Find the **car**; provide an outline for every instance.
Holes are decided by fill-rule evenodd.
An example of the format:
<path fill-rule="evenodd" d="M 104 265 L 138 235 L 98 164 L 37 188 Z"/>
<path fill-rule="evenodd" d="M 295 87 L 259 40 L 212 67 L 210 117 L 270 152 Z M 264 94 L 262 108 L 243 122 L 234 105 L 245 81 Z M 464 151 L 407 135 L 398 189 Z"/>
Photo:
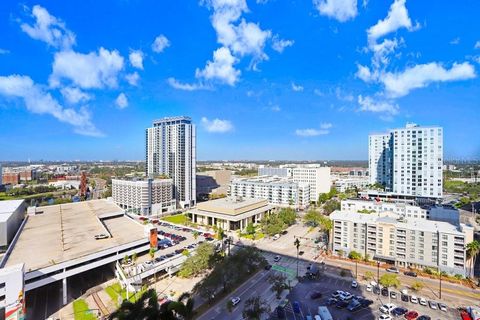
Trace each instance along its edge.
<path fill-rule="evenodd" d="M 395 267 L 390 267 L 386 269 L 387 272 L 394 273 L 399 273 L 399 270 Z"/>
<path fill-rule="evenodd" d="M 416 304 L 418 304 L 418 299 L 417 297 L 412 295 L 411 297 L 410 295 L 410 302 Z"/>
<path fill-rule="evenodd" d="M 154 259 L 156 263 L 157 261 L 157 263 L 163 261 L 164 259 L 160 257 L 158 257 Z"/>
<path fill-rule="evenodd" d="M 349 311 L 353 311 L 357 310 L 361 308 L 361 303 L 356 300 L 357 299 L 352 299 L 348 306 L 347 305 L 347 310 Z"/>
<path fill-rule="evenodd" d="M 334 299 L 338 298 L 346 292 L 339 290 L 338 290 L 333 293 L 332 294 L 332 298 L 336 298 Z"/>
<path fill-rule="evenodd" d="M 431 309 L 436 310 L 438 309 L 438 305 L 437 302 L 433 301 L 428 301 L 428 304 Z"/>
<path fill-rule="evenodd" d="M 353 298 L 353 295 L 352 294 L 348 292 L 344 292 L 343 294 L 339 296 L 340 300 L 348 301 L 349 300 Z"/>
<path fill-rule="evenodd" d="M 409 300 L 409 296 L 405 294 L 402 294 L 401 297 L 401 301 L 406 302 L 410 301 Z"/>
<path fill-rule="evenodd" d="M 153 262 L 151 261 L 146 261 L 142 264 L 146 267 L 144 268 L 149 268 L 153 266 Z"/>
<path fill-rule="evenodd" d="M 294 301 L 292 305 L 293 311 L 296 313 L 300 313 L 300 303 L 298 301 Z"/>
<path fill-rule="evenodd" d="M 388 288 L 385 287 L 381 289 L 381 292 L 382 296 L 388 297 L 389 296 L 389 292 Z"/>
<path fill-rule="evenodd" d="M 447 305 L 446 305 L 442 303 L 438 303 L 439 309 L 442 311 L 446 312 L 448 309 Z"/>
<path fill-rule="evenodd" d="M 348 306 L 349 302 L 347 301 L 339 301 L 338 303 L 337 301 L 336 308 L 341 309 L 346 308 Z"/>
<path fill-rule="evenodd" d="M 289 232 L 287 230 L 283 230 L 281 233 L 283 235 L 285 235 Z"/>
<path fill-rule="evenodd" d="M 230 298 L 232 299 L 230 300 L 232 304 L 232 306 L 236 306 L 241 300 L 240 297 L 232 297 L 234 298 Z"/>
<path fill-rule="evenodd" d="M 427 300 L 425 298 L 421 297 L 419 299 L 419 304 L 423 306 L 427 306 Z"/>
<path fill-rule="evenodd" d="M 380 287 L 378 286 L 374 286 L 373 289 L 373 293 L 379 295 L 381 291 Z"/>
<path fill-rule="evenodd" d="M 329 298 L 326 302 L 327 305 L 333 305 L 337 303 L 339 301 L 335 298 Z"/>
<path fill-rule="evenodd" d="M 353 288 L 357 288 L 358 286 L 358 285 L 357 281 L 353 280 L 351 283 L 351 287 Z"/>
<path fill-rule="evenodd" d="M 381 315 L 380 315 L 378 319 L 381 320 L 393 320 L 393 318 L 389 315 L 383 314 Z"/>
<path fill-rule="evenodd" d="M 280 238 L 280 234 L 276 234 L 271 238 L 274 240 L 278 240 Z"/>
<path fill-rule="evenodd" d="M 278 255 L 274 257 L 273 261 L 276 262 L 280 261 L 281 257 Z"/>
<path fill-rule="evenodd" d="M 167 259 L 168 258 L 170 258 L 176 255 L 173 253 L 168 253 L 170 254 L 166 254 Z"/>
<path fill-rule="evenodd" d="M 310 296 L 311 299 L 317 299 L 322 297 L 322 293 L 318 291 L 314 291 Z"/>
<path fill-rule="evenodd" d="M 418 315 L 418 312 L 417 312 L 413 310 L 412 310 L 410 311 L 409 311 L 404 315 L 405 319 L 409 320 L 413 320 L 417 319 Z"/>
<path fill-rule="evenodd" d="M 371 305 L 372 303 L 373 305 L 373 300 L 365 299 L 364 299 L 360 302 L 362 306 L 363 307 L 367 307 Z"/>
<path fill-rule="evenodd" d="M 302 256 L 304 253 L 304 251 L 299 251 L 298 255 Z"/>
<path fill-rule="evenodd" d="M 390 303 L 382 305 L 379 309 L 382 313 L 390 314 L 390 312 L 396 308 L 396 305 L 392 304 L 393 303 Z"/>
<path fill-rule="evenodd" d="M 368 292 L 372 292 L 373 288 L 372 285 L 368 284 L 366 286 L 366 291 Z"/>
<path fill-rule="evenodd" d="M 461 319 L 464 320 L 473 320 L 469 313 L 465 310 L 461 310 L 460 313 Z"/>
<path fill-rule="evenodd" d="M 392 314 L 395 316 L 399 316 L 403 315 L 409 311 L 405 308 L 400 306 L 398 307 L 397 307 L 391 311 L 391 315 Z"/>
<path fill-rule="evenodd" d="M 390 298 L 395 299 L 397 299 L 397 293 L 394 291 L 390 291 Z"/>
<path fill-rule="evenodd" d="M 431 317 L 427 315 L 421 315 L 421 316 L 416 319 L 418 320 L 431 320 Z"/>
<path fill-rule="evenodd" d="M 271 264 L 267 264 L 264 268 L 265 270 L 269 270 L 273 267 L 272 266 Z"/>
<path fill-rule="evenodd" d="M 215 238 L 210 237 L 206 237 L 208 238 L 205 238 L 205 240 L 210 242 L 215 240 L 213 239 Z"/>
<path fill-rule="evenodd" d="M 105 234 L 99 234 L 94 236 L 95 240 L 98 240 L 105 239 L 109 238 L 109 235 Z"/>
<path fill-rule="evenodd" d="M 417 277 L 417 273 L 412 271 L 406 271 L 405 270 L 404 275 L 412 277 Z"/>

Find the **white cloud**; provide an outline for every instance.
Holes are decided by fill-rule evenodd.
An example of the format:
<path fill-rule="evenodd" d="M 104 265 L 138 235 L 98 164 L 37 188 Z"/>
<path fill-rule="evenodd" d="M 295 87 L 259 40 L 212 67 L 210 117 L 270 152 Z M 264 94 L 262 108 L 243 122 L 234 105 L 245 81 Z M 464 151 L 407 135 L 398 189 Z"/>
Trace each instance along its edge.
<path fill-rule="evenodd" d="M 115 102 L 116 106 L 120 109 L 123 109 L 127 107 L 128 105 L 128 100 L 127 96 L 123 93 L 120 93 L 116 99 L 115 98 Z"/>
<path fill-rule="evenodd" d="M 124 58 L 115 50 L 109 51 L 101 47 L 98 53 L 92 52 L 85 54 L 75 52 L 70 50 L 57 52 L 54 58 L 52 75 L 50 75 L 49 82 L 52 87 L 59 87 L 62 79 L 70 80 L 74 85 L 84 89 L 91 88 L 116 87 L 118 83 L 117 79 L 119 72 L 124 68 Z"/>
<path fill-rule="evenodd" d="M 330 123 L 321 123 L 320 125 L 320 129 L 309 128 L 307 129 L 298 129 L 294 132 L 297 136 L 306 137 L 311 137 L 315 136 L 326 135 L 330 133 L 330 129 L 334 126 Z"/>
<path fill-rule="evenodd" d="M 352 19 L 357 16 L 357 0 L 313 0 L 313 3 L 321 15 L 324 15 L 342 22 Z"/>
<path fill-rule="evenodd" d="M 167 37 L 162 34 L 158 36 L 157 36 L 152 44 L 152 50 L 157 53 L 160 53 L 164 51 L 164 49 L 170 46 L 170 42 L 167 38 Z"/>
<path fill-rule="evenodd" d="M 35 22 L 32 26 L 26 23 L 22 23 L 20 26 L 23 32 L 27 33 L 31 38 L 45 42 L 53 47 L 67 49 L 72 47 L 75 43 L 75 34 L 66 28 L 64 22 L 49 14 L 47 10 L 39 5 L 35 5 L 31 12 L 31 17 L 35 18 Z"/>
<path fill-rule="evenodd" d="M 480 41 L 477 41 L 474 46 L 474 49 L 480 49 Z"/>
<path fill-rule="evenodd" d="M 406 0 L 394 0 L 390 8 L 386 18 L 377 22 L 374 26 L 370 27 L 367 31 L 369 43 L 372 44 L 378 39 L 401 28 L 405 28 L 410 31 L 416 30 L 420 28 L 420 24 L 418 22 L 414 27 L 407 11 L 406 5 L 405 7 Z"/>
<path fill-rule="evenodd" d="M 375 76 L 370 70 L 368 67 L 358 64 L 357 65 L 357 71 L 355 75 L 362 80 L 366 82 L 369 82 L 375 80 L 376 77 Z"/>
<path fill-rule="evenodd" d="M 65 87 L 60 90 L 62 95 L 65 99 L 68 102 L 72 104 L 76 104 L 80 102 L 85 102 L 89 101 L 92 97 L 92 96 L 86 93 L 75 87 Z"/>
<path fill-rule="evenodd" d="M 395 38 L 392 40 L 386 39 L 382 42 L 378 44 L 372 44 L 370 48 L 373 52 L 372 65 L 377 69 L 381 68 L 382 65 L 387 66 L 390 61 L 390 55 L 392 55 L 399 46 L 403 45 L 404 41 L 401 37 L 399 41 Z"/>
<path fill-rule="evenodd" d="M 144 70 L 143 69 L 143 61 L 144 55 L 142 51 L 140 50 L 132 50 L 129 55 L 129 60 L 131 65 L 136 68 Z"/>
<path fill-rule="evenodd" d="M 314 89 L 314 91 L 313 91 L 315 95 L 319 96 L 323 96 L 325 95 L 322 91 L 318 89 Z"/>
<path fill-rule="evenodd" d="M 212 120 L 210 120 L 206 117 L 202 117 L 201 122 L 204 127 L 208 132 L 217 133 L 223 133 L 228 132 L 233 130 L 233 126 L 231 122 L 227 120 L 223 120 L 216 118 Z"/>
<path fill-rule="evenodd" d="M 140 77 L 139 75 L 136 71 L 132 73 L 126 75 L 125 78 L 129 84 L 133 86 L 137 86 L 140 79 Z"/>
<path fill-rule="evenodd" d="M 434 62 L 431 63 L 416 65 L 398 73 L 386 73 L 382 75 L 380 81 L 384 84 L 387 94 L 392 97 L 399 97 L 407 95 L 411 90 L 428 86 L 431 82 L 443 82 L 461 80 L 471 79 L 476 77 L 474 66 L 467 62 L 461 63 L 454 63 L 450 69 L 445 69 L 441 64 Z"/>
<path fill-rule="evenodd" d="M 10 52 L 10 51 L 6 49 L 0 48 L 0 55 L 9 54 Z"/>
<path fill-rule="evenodd" d="M 276 112 L 280 112 L 281 110 L 280 106 L 276 105 L 274 105 L 271 107 L 271 111 Z"/>
<path fill-rule="evenodd" d="M 360 111 L 363 111 L 377 113 L 382 113 L 391 116 L 398 114 L 399 109 L 398 105 L 388 101 L 376 101 L 370 97 L 364 97 L 360 94 L 358 97 L 358 102 L 360 106 Z"/>
<path fill-rule="evenodd" d="M 321 129 L 326 130 L 330 129 L 334 126 L 330 123 L 322 123 L 320 126 Z"/>
<path fill-rule="evenodd" d="M 168 84 L 172 87 L 179 90 L 190 91 L 203 90 L 207 90 L 211 88 L 200 83 L 183 83 L 172 77 L 167 79 Z"/>
<path fill-rule="evenodd" d="M 27 109 L 31 112 L 37 114 L 50 114 L 58 120 L 73 126 L 76 133 L 84 135 L 95 136 L 101 136 L 103 135 L 94 125 L 91 121 L 91 115 L 87 108 L 83 107 L 78 110 L 63 107 L 47 92 L 40 86 L 34 83 L 29 76 L 11 75 L 9 76 L 0 76 L 0 95 L 10 99 L 17 98 L 22 99 Z"/>
<path fill-rule="evenodd" d="M 304 87 L 300 85 L 297 85 L 293 82 L 291 82 L 291 86 L 293 91 L 300 92 L 304 90 Z"/>
<path fill-rule="evenodd" d="M 354 100 L 354 98 L 352 94 L 345 92 L 339 87 L 336 87 L 335 90 L 335 94 L 338 100 L 346 101 L 350 102 Z"/>
<path fill-rule="evenodd" d="M 454 45 L 458 45 L 460 42 L 460 37 L 457 37 L 453 39 L 450 41 L 450 44 Z"/>
<path fill-rule="evenodd" d="M 227 84 L 231 86 L 235 85 L 238 80 L 239 74 L 240 76 L 240 71 L 235 69 L 233 66 L 238 60 L 231 54 L 230 50 L 226 47 L 222 47 L 213 52 L 213 61 L 208 61 L 204 69 L 203 70 L 197 69 L 196 72 L 196 78 L 203 78 L 207 80 L 212 80 Z"/>
<path fill-rule="evenodd" d="M 292 46 L 293 46 L 294 42 L 294 40 L 288 40 L 280 39 L 278 35 L 275 35 L 272 39 L 272 49 L 273 49 L 278 52 L 281 53 L 283 52 L 285 48 Z"/>

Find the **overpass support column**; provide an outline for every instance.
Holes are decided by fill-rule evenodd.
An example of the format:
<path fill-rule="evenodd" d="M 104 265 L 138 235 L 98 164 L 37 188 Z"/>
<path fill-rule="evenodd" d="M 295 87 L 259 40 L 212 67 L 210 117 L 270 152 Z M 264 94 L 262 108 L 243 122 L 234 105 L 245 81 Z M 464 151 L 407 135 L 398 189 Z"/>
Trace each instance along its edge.
<path fill-rule="evenodd" d="M 62 289 L 63 301 L 63 305 L 66 305 L 68 303 L 67 298 L 67 278 L 63 278 L 62 281 Z"/>

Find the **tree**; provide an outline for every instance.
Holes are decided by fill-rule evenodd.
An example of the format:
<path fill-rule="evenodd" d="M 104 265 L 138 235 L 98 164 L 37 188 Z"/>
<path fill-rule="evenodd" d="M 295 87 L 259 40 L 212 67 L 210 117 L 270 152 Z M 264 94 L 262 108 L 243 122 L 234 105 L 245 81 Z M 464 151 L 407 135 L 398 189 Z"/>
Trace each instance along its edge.
<path fill-rule="evenodd" d="M 194 312 L 194 300 L 189 293 L 183 293 L 178 299 L 177 301 L 173 301 L 169 302 L 168 307 L 168 311 L 172 311 L 176 314 L 180 315 L 183 319 L 188 320 L 193 318 Z"/>
<path fill-rule="evenodd" d="M 398 278 L 397 274 L 387 273 L 385 274 L 384 274 L 380 277 L 379 282 L 381 285 L 388 288 L 393 287 L 398 288 L 400 285 L 400 281 Z"/>
<path fill-rule="evenodd" d="M 124 300 L 118 309 L 109 316 L 109 320 L 137 320 L 135 319 L 154 320 L 159 319 L 160 314 L 160 310 L 157 297 L 155 290 L 151 289 L 143 293 L 138 300 L 134 302 L 130 302 L 129 300 Z"/>
<path fill-rule="evenodd" d="M 278 299 L 280 299 L 280 296 L 283 291 L 286 287 L 286 281 L 287 279 L 285 275 L 281 273 L 277 273 L 272 275 L 268 278 L 269 283 L 272 284 L 271 290 L 276 293 L 277 300 Z"/>
<path fill-rule="evenodd" d="M 340 208 L 341 206 L 339 201 L 332 199 L 328 201 L 323 205 L 323 207 L 324 213 L 328 215 L 335 211 L 336 210 L 340 210 Z"/>
<path fill-rule="evenodd" d="M 254 235 L 255 233 L 255 227 L 253 223 L 251 222 L 250 221 L 247 225 L 245 230 L 248 235 Z"/>
<path fill-rule="evenodd" d="M 315 227 L 319 225 L 320 224 L 321 214 L 317 211 L 313 209 L 311 209 L 304 215 L 303 219 L 305 224 L 311 226 Z"/>
<path fill-rule="evenodd" d="M 470 260 L 470 274 L 472 278 L 474 274 L 474 268 L 476 260 L 477 257 L 480 252 L 480 241 L 476 240 L 471 241 L 473 242 L 468 243 L 466 247 L 467 251 L 467 256 Z"/>
<path fill-rule="evenodd" d="M 188 257 L 182 265 L 178 274 L 180 277 L 189 278 L 200 274 L 204 272 L 213 265 L 215 252 L 213 245 L 205 242 L 199 245 L 197 249 L 195 254 Z"/>
<path fill-rule="evenodd" d="M 262 315 L 270 312 L 270 305 L 264 300 L 259 297 L 261 296 L 255 296 L 246 300 L 242 314 L 243 318 L 246 319 L 256 320 L 261 319 Z"/>
<path fill-rule="evenodd" d="M 279 218 L 285 225 L 290 226 L 294 224 L 295 224 L 297 215 L 295 210 L 291 208 L 283 208 L 278 212 L 278 216 Z"/>
<path fill-rule="evenodd" d="M 149 250 L 149 255 L 152 260 L 154 257 L 155 252 L 155 248 L 151 247 Z"/>
<path fill-rule="evenodd" d="M 348 256 L 348 258 L 354 260 L 358 261 L 362 259 L 362 255 L 358 252 L 354 251 L 351 251 Z"/>
<path fill-rule="evenodd" d="M 197 240 L 199 236 L 199 232 L 198 231 L 194 231 L 192 235 L 193 235 L 194 240 Z"/>
<path fill-rule="evenodd" d="M 420 281 L 414 281 L 411 286 L 411 288 L 415 291 L 419 291 L 424 287 L 424 283 Z"/>
<path fill-rule="evenodd" d="M 372 280 L 374 277 L 374 273 L 371 271 L 366 271 L 364 275 L 365 276 L 363 276 L 366 281 Z"/>
<path fill-rule="evenodd" d="M 284 230 L 285 226 L 284 222 L 275 214 L 272 214 L 267 217 L 263 218 L 261 222 L 261 228 L 263 232 L 264 233 L 270 236 L 280 233 Z"/>
<path fill-rule="evenodd" d="M 223 240 L 226 236 L 225 232 L 224 232 L 223 228 L 219 227 L 218 229 L 217 227 L 217 240 L 219 240 L 223 241 Z"/>
<path fill-rule="evenodd" d="M 330 231 L 332 230 L 333 226 L 333 222 L 329 217 L 321 215 L 319 221 L 320 227 L 322 231 L 324 231 L 325 234 L 327 238 L 327 243 L 330 243 Z"/>

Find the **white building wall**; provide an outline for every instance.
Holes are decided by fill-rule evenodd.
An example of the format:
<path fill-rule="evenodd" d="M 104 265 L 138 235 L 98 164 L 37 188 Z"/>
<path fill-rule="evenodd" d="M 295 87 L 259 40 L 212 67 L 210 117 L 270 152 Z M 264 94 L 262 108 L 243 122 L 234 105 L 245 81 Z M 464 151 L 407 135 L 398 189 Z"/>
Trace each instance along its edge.
<path fill-rule="evenodd" d="M 292 168 L 292 173 L 293 181 L 304 184 L 310 184 L 310 201 L 317 201 L 320 194 L 329 192 L 332 184 L 331 179 L 331 172 L 330 167 L 298 167 Z"/>
<path fill-rule="evenodd" d="M 391 139 L 390 134 L 376 134 L 369 136 L 369 178 L 371 184 L 379 183 L 385 186 L 387 190 L 391 190 L 391 168 L 392 156 L 390 146 L 390 141 Z"/>

